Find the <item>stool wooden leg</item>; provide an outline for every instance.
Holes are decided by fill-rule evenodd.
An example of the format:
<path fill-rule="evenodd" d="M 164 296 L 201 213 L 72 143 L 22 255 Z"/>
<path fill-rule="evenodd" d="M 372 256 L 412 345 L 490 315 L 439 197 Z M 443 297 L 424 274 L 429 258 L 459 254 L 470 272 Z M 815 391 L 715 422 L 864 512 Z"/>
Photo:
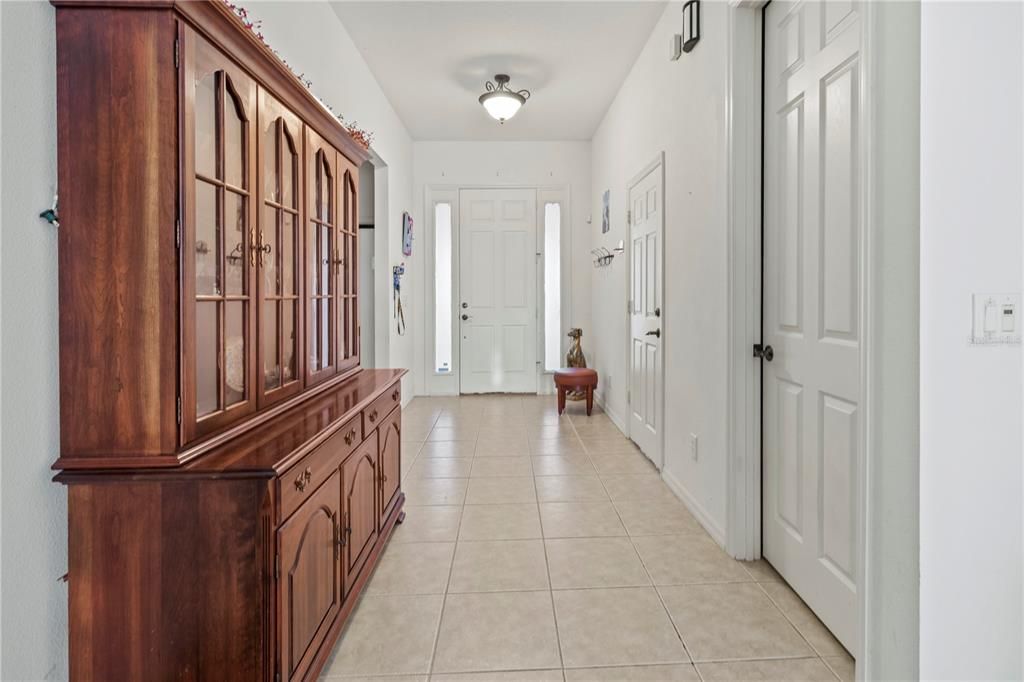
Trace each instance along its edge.
<path fill-rule="evenodd" d="M 591 417 L 593 402 L 593 386 L 588 386 L 586 391 L 587 411 L 587 415 Z"/>
<path fill-rule="evenodd" d="M 566 400 L 566 388 L 562 386 L 557 386 L 557 398 L 558 414 L 560 415 L 564 412 Z"/>

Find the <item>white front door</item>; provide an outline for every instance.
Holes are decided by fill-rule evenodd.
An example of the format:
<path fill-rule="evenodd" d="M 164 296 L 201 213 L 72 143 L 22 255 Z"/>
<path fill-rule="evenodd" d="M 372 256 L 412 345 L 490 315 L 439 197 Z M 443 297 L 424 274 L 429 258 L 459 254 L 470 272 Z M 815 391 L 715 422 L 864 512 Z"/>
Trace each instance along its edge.
<path fill-rule="evenodd" d="M 862 290 L 860 271 L 861 216 L 859 212 L 858 141 L 862 131 L 860 112 L 860 22 L 856 3 L 774 1 L 765 9 L 764 160 L 765 189 L 763 343 L 771 346 L 775 357 L 763 364 L 763 554 L 853 655 L 858 651 L 857 569 L 859 552 L 858 501 L 861 496 L 859 422 L 864 419 L 859 388 Z"/>
<path fill-rule="evenodd" d="M 660 470 L 662 466 L 661 437 L 661 422 L 663 393 L 661 382 L 662 374 L 664 329 L 662 324 L 663 304 L 662 298 L 663 190 L 663 167 L 659 162 L 629 188 L 630 255 L 631 259 L 630 276 L 630 437 Z"/>
<path fill-rule="evenodd" d="M 536 353 L 537 349 L 536 262 L 536 191 L 531 189 L 475 189 L 460 191 L 459 266 L 460 371 L 461 393 L 537 393 Z"/>

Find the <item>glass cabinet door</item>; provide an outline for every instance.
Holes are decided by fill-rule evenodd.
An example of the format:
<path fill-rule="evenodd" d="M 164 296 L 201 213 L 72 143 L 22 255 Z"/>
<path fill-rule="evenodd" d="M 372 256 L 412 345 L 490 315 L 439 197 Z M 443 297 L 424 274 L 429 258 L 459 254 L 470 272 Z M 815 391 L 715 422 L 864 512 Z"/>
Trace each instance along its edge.
<path fill-rule="evenodd" d="M 261 194 L 259 222 L 256 238 L 256 260 L 259 271 L 257 276 L 260 305 L 259 326 L 258 380 L 260 389 L 260 406 L 297 393 L 302 387 L 300 361 L 300 286 L 301 250 L 299 246 L 301 179 L 300 149 L 301 121 L 261 88 L 259 96 L 259 185 Z"/>
<path fill-rule="evenodd" d="M 307 305 L 306 338 L 307 385 L 319 382 L 333 375 L 337 369 L 337 327 L 336 320 L 338 275 L 341 263 L 338 235 L 339 206 L 336 151 L 313 131 L 306 128 L 307 189 L 305 251 Z"/>
<path fill-rule="evenodd" d="M 185 95 L 184 195 L 182 248 L 183 266 L 183 337 L 182 410 L 185 441 L 204 435 L 254 410 L 256 403 L 253 379 L 254 366 L 252 349 L 255 324 L 253 293 L 254 263 L 251 257 L 253 222 L 251 193 L 254 183 L 256 85 L 221 53 L 189 30 L 185 37 L 184 63 Z"/>
<path fill-rule="evenodd" d="M 337 318 L 339 327 L 338 340 L 338 372 L 344 372 L 359 366 L 359 317 L 357 300 L 358 282 L 358 243 L 359 231 L 358 216 L 358 171 L 355 165 L 338 153 L 339 169 L 343 169 L 342 178 L 343 210 L 339 233 L 341 258 L 339 278 L 338 311 Z"/>

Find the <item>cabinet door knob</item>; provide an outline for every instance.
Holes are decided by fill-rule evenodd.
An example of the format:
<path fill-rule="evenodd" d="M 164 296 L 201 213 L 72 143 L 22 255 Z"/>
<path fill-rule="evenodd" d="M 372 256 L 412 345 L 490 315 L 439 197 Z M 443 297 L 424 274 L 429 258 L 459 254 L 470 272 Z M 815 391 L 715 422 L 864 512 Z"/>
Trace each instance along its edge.
<path fill-rule="evenodd" d="M 312 477 L 312 472 L 310 467 L 307 467 L 295 480 L 294 484 L 296 489 L 300 492 L 304 491 L 310 482 Z"/>
<path fill-rule="evenodd" d="M 350 446 L 354 440 L 356 433 L 355 429 L 351 429 L 344 437 L 345 443 Z"/>
<path fill-rule="evenodd" d="M 400 392 L 397 388 L 391 395 L 392 399 L 396 401 L 400 398 Z"/>
<path fill-rule="evenodd" d="M 377 410 L 374 410 L 369 413 L 368 417 L 369 421 L 374 422 L 376 421 L 378 414 Z"/>

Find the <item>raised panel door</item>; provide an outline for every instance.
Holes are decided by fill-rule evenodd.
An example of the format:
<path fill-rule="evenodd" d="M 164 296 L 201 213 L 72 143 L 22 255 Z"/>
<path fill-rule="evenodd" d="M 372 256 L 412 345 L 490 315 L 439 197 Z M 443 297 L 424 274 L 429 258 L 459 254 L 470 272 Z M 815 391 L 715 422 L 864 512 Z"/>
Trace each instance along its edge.
<path fill-rule="evenodd" d="M 378 486 L 379 468 L 377 435 L 375 431 L 342 465 L 344 523 L 343 528 L 344 550 L 345 588 L 346 595 L 357 580 L 376 542 L 378 534 Z"/>
<path fill-rule="evenodd" d="M 256 406 L 255 373 L 255 266 L 253 246 L 257 85 L 231 60 L 188 28 L 184 35 L 184 104 L 182 278 L 182 388 L 184 441 L 209 433 L 251 412 Z"/>
<path fill-rule="evenodd" d="M 396 409 L 380 426 L 378 432 L 379 437 L 380 467 L 381 509 L 379 526 L 383 527 L 395 504 L 399 487 L 401 467 L 400 455 L 401 451 L 401 410 Z"/>
<path fill-rule="evenodd" d="M 303 319 L 302 296 L 300 227 L 302 223 L 301 178 L 302 123 L 298 117 L 264 90 L 259 89 L 258 189 L 260 198 L 258 228 L 254 235 L 256 260 L 258 266 L 257 287 L 260 304 L 258 319 L 258 366 L 257 377 L 261 407 L 296 394 L 302 389 L 301 323 Z"/>
<path fill-rule="evenodd" d="M 281 647 L 280 667 L 283 679 L 301 679 L 334 621 L 342 602 L 342 570 L 339 517 L 341 512 L 340 485 L 341 473 L 336 471 L 278 530 L 279 569 L 278 592 L 280 609 L 279 636 Z"/>
<path fill-rule="evenodd" d="M 763 364 L 763 554 L 850 653 L 859 652 L 857 608 L 859 527 L 856 504 L 863 481 L 858 480 L 864 444 L 861 440 L 860 351 L 862 218 L 859 214 L 860 199 L 858 143 L 862 131 L 860 96 L 860 18 L 856 5 L 831 7 L 832 3 L 776 1 L 765 8 L 764 163 L 765 172 L 763 340 L 774 349 L 774 359 Z"/>

